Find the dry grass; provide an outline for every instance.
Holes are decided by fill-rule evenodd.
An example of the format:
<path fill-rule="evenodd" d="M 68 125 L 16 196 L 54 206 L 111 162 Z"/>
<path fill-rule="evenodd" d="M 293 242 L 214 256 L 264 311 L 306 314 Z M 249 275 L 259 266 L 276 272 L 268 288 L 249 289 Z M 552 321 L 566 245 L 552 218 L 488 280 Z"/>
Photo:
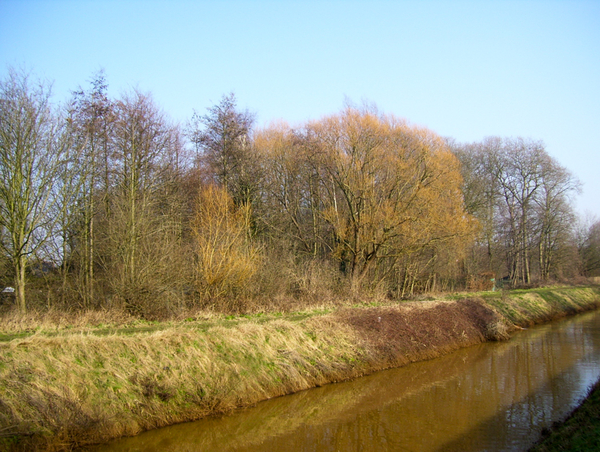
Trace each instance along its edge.
<path fill-rule="evenodd" d="M 61 449 L 67 440 L 85 444 L 201 417 L 211 413 L 227 411 L 268 398 L 305 389 L 348 377 L 348 365 L 342 364 L 350 360 L 347 352 L 354 342 L 349 331 L 331 324 L 326 335 L 305 324 L 280 319 L 264 323 L 242 322 L 232 327 L 214 326 L 204 331 L 185 328 L 172 328 L 148 334 L 97 336 L 89 334 L 65 334 L 55 337 L 32 336 L 0 345 L 0 391 L 3 395 L 0 410 L 0 421 L 4 436 L 19 436 L 25 450 L 35 445 Z"/>
<path fill-rule="evenodd" d="M 68 326 L 66 317 L 57 316 L 46 322 L 37 317 L 4 320 L 1 332 L 23 332 L 28 321 L 37 327 L 36 333 L 0 343 L 0 444 L 6 450 L 65 450 L 74 446 L 94 443 L 212 414 L 225 412 L 269 398 L 367 374 L 379 370 L 441 355 L 455 349 L 488 340 L 506 338 L 509 330 L 528 316 L 532 323 L 548 317 L 550 311 L 557 315 L 595 306 L 600 290 L 576 288 L 543 293 L 521 292 L 514 297 L 415 302 L 399 304 L 346 307 L 330 311 L 307 311 L 285 315 L 275 313 L 238 316 L 201 315 L 178 322 L 134 323 L 127 317 L 105 315 L 102 320 L 112 319 L 115 330 L 89 327 L 99 320 L 92 312 Z"/>
<path fill-rule="evenodd" d="M 67 329 L 88 329 L 96 327 L 100 325 L 114 325 L 114 326 L 131 324 L 137 320 L 124 310 L 111 309 L 113 310 L 94 310 L 74 312 L 67 312 L 59 310 L 49 310 L 41 311 L 31 310 L 25 315 L 21 314 L 16 310 L 11 310 L 0 316 L 0 335 L 17 334 L 26 332 L 47 331 L 61 331 Z"/>
<path fill-rule="evenodd" d="M 492 306 L 505 318 L 511 323 L 520 327 L 525 327 L 549 321 L 554 319 L 586 310 L 597 308 L 600 304 L 600 290 L 596 287 L 555 287 L 527 290 L 519 290 L 508 293 L 504 293 L 499 297 L 491 297 L 486 299 L 487 303 Z"/>

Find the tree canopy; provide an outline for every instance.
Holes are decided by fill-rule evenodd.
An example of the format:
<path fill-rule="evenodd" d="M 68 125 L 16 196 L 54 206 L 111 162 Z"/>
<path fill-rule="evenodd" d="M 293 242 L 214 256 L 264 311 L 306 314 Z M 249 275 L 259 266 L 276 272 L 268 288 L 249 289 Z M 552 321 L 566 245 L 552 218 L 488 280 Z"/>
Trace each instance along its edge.
<path fill-rule="evenodd" d="M 95 75 L 88 89 L 79 88 L 65 105 L 52 105 L 48 86 L 19 71 L 12 71 L 0 84 L 0 259 L 2 284 L 15 286 L 19 308 L 24 312 L 31 303 L 74 308 L 118 306 L 143 316 L 166 316 L 194 306 L 241 310 L 283 300 L 376 294 L 399 298 L 430 291 L 492 288 L 495 280 L 524 285 L 582 275 L 597 276 L 599 247 L 597 220 L 577 229 L 571 200 L 581 188 L 577 178 L 547 153 L 543 143 L 532 139 L 489 137 L 478 143 L 459 143 L 372 107 L 346 104 L 339 112 L 293 127 L 282 121 L 257 129 L 253 113 L 240 109 L 232 93 L 202 114 L 195 113 L 184 130 L 172 123 L 149 94 L 133 90 L 111 99 L 103 72 Z M 26 296 L 25 287 L 31 282 L 37 289 Z"/>

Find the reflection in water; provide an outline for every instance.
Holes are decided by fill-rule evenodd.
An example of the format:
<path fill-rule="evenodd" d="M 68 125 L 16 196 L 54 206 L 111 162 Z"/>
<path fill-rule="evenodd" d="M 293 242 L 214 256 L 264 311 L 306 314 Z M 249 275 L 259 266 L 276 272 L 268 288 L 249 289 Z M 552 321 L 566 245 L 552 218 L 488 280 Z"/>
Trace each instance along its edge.
<path fill-rule="evenodd" d="M 441 358 L 379 373 L 350 382 L 331 385 L 267 401 L 227 417 L 207 419 L 148 432 L 133 438 L 119 440 L 97 449 L 101 451 L 345 451 L 440 451 L 526 450 L 539 436 L 541 429 L 562 418 L 578 404 L 589 388 L 600 376 L 600 312 L 593 312 L 521 332 L 508 342 L 484 344 L 461 350 Z"/>

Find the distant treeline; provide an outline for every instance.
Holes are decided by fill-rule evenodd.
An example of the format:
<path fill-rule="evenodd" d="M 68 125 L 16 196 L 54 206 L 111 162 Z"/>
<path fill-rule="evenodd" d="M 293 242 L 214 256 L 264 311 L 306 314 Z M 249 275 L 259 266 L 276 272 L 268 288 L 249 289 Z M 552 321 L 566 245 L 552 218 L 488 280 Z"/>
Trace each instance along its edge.
<path fill-rule="evenodd" d="M 232 93 L 202 114 L 195 114 L 183 128 L 171 123 L 148 95 L 134 90 L 115 99 L 109 98 L 104 73 L 96 74 L 88 88 L 75 91 L 65 105 L 52 105 L 48 86 L 25 73 L 12 69 L 0 84 L 0 284 L 14 287 L 16 303 L 23 313 L 31 306 L 70 309 L 119 307 L 146 317 L 172 315 L 195 306 L 231 311 L 241 311 L 305 300 L 314 301 L 374 294 L 398 298 L 426 292 L 522 285 L 600 274 L 600 222 L 578 220 L 570 205 L 579 188 L 579 181 L 546 152 L 542 143 L 526 139 L 489 138 L 480 143 L 460 144 L 368 106 L 346 105 L 339 113 L 295 127 L 282 122 L 258 129 L 250 112 L 239 110 Z"/>

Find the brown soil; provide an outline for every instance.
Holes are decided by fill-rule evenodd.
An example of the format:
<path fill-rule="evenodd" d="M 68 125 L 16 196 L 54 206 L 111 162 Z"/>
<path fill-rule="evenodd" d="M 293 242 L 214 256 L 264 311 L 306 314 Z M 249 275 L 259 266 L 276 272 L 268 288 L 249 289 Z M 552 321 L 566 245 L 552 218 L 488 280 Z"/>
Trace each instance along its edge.
<path fill-rule="evenodd" d="M 490 340 L 505 339 L 509 335 L 500 327 L 493 329 L 490 325 L 502 325 L 502 320 L 498 313 L 474 299 L 465 299 L 453 302 L 427 303 L 417 302 L 394 307 L 369 308 L 364 310 L 350 309 L 339 310 L 336 316 L 340 321 L 352 327 L 362 340 L 361 348 L 373 351 L 366 359 L 376 368 L 398 366 L 424 359 L 430 359 L 456 349 Z"/>

